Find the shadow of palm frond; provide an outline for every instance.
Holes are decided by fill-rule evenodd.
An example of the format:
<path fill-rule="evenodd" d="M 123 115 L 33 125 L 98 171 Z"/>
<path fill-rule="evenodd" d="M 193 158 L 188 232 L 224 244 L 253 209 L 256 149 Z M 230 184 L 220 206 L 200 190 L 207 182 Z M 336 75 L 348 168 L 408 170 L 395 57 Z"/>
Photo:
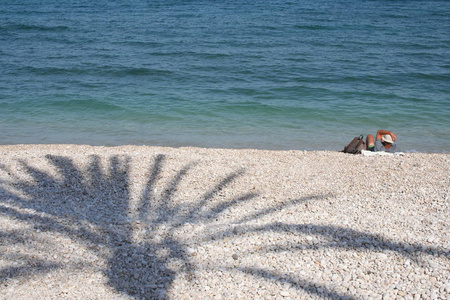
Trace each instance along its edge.
<path fill-rule="evenodd" d="M 317 242 L 294 245 L 269 245 L 262 247 L 261 251 L 273 252 L 303 250 L 324 248 L 345 249 L 357 251 L 392 251 L 415 260 L 420 253 L 438 257 L 450 258 L 450 253 L 443 248 L 427 246 L 417 243 L 406 243 L 390 240 L 380 235 L 373 234 L 338 226 L 328 226 L 313 224 L 287 224 L 278 222 L 259 226 L 247 226 L 242 231 L 248 234 L 263 232 L 276 232 L 281 233 L 314 235 L 320 238 Z M 210 239 L 216 239 L 226 237 L 235 236 L 233 229 L 207 237 Z M 304 201 L 318 198 L 316 197 L 309 197 L 311 198 L 300 199 L 296 201 Z"/>
<path fill-rule="evenodd" d="M 417 243 L 407 243 L 390 240 L 380 235 L 372 234 L 338 226 L 322 226 L 314 224 L 300 224 L 294 225 L 288 224 L 279 223 L 275 224 L 271 224 L 255 230 L 260 231 L 266 231 L 268 230 L 282 232 L 292 232 L 310 234 L 325 237 L 325 242 L 301 247 L 301 249 L 334 248 L 339 248 L 366 251 L 392 251 L 415 260 L 417 254 L 421 253 L 439 257 L 450 258 L 450 253 L 442 248 L 427 246 Z M 283 247 L 274 247 L 272 250 L 278 251 L 283 250 Z"/>
<path fill-rule="evenodd" d="M 58 263 L 50 263 L 46 261 L 42 260 L 37 260 L 33 258 L 33 263 L 32 265 L 13 267 L 13 266 L 0 269 L 0 284 L 3 284 L 10 278 L 20 277 L 25 278 L 30 278 L 38 274 L 45 274 L 62 267 L 62 265 Z M 28 262 L 31 258 L 27 259 Z"/>
<path fill-rule="evenodd" d="M 52 270 L 60 268 L 62 264 L 56 263 L 50 263 L 47 261 L 30 257 L 30 256 L 24 253 L 8 253 L 0 252 L 0 258 L 6 260 L 13 261 L 17 264 L 21 264 L 18 266 L 12 266 L 0 268 L 0 284 L 5 284 L 8 278 L 21 277 L 28 277 L 32 274 L 40 273 L 41 274 L 51 272 Z M 0 234 L 0 245 L 6 245 L 11 244 L 20 243 L 24 244 L 28 242 L 26 237 L 20 232 L 10 232 L 2 231 Z M 33 261 L 33 263 L 31 266 L 28 262 Z M 3 213 L 6 211 L 2 210 L 1 212 Z"/>
<path fill-rule="evenodd" d="M 282 282 L 291 286 L 297 289 L 301 289 L 311 295 L 316 295 L 322 298 L 327 299 L 357 299 L 353 297 L 342 293 L 340 293 L 325 285 L 318 284 L 318 283 L 306 280 L 301 280 L 290 278 L 286 278 L 285 274 L 281 274 L 275 271 L 271 270 L 267 270 L 259 268 L 238 268 L 240 272 L 253 276 L 260 277 L 266 280 L 273 281 L 277 281 Z"/>

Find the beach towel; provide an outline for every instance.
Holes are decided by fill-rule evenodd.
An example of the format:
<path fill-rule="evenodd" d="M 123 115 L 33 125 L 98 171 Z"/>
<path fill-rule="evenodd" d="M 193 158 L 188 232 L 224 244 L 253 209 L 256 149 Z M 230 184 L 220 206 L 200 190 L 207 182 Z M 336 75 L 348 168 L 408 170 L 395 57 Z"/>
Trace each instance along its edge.
<path fill-rule="evenodd" d="M 365 150 L 361 150 L 361 154 L 364 156 L 403 156 L 406 154 L 402 152 L 400 152 L 390 153 L 382 151 L 372 152 L 374 151 Z"/>

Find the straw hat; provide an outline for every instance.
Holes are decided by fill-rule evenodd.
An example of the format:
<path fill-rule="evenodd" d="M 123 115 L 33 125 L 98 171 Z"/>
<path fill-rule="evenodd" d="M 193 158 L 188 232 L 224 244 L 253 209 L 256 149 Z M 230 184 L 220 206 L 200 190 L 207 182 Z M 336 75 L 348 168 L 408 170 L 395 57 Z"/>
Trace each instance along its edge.
<path fill-rule="evenodd" d="M 394 143 L 393 139 L 392 139 L 391 135 L 387 134 L 382 137 L 382 141 L 385 142 L 392 144 Z"/>

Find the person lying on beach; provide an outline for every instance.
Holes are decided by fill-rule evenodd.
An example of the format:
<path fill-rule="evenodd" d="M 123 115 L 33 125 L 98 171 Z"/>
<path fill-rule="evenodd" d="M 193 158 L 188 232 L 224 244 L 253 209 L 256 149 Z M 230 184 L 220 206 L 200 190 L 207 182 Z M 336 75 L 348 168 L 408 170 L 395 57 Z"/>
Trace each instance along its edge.
<path fill-rule="evenodd" d="M 401 152 L 401 151 L 397 144 L 395 143 L 397 139 L 397 136 L 392 132 L 385 130 L 378 130 L 376 135 L 376 139 L 374 142 L 374 138 L 373 135 L 369 134 L 366 139 L 367 150 L 372 151 L 376 151 L 374 152 L 381 151 L 393 153 L 396 152 Z"/>

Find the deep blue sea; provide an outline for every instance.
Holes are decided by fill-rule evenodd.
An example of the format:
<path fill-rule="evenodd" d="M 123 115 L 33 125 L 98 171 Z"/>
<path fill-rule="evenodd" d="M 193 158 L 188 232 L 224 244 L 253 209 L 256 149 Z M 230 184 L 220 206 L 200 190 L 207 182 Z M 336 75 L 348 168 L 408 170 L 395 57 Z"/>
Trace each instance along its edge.
<path fill-rule="evenodd" d="M 233 148 L 324 150 L 341 150 L 354 136 L 373 134 L 380 128 L 397 133 L 399 146 L 406 152 L 450 152 L 450 1 L 416 0 L 290 0 L 218 1 L 124 0 L 120 1 L 60 0 L 1 0 L 0 5 L 0 144 L 39 143 L 69 143 L 99 145 L 125 145 L 189 146 Z"/>

